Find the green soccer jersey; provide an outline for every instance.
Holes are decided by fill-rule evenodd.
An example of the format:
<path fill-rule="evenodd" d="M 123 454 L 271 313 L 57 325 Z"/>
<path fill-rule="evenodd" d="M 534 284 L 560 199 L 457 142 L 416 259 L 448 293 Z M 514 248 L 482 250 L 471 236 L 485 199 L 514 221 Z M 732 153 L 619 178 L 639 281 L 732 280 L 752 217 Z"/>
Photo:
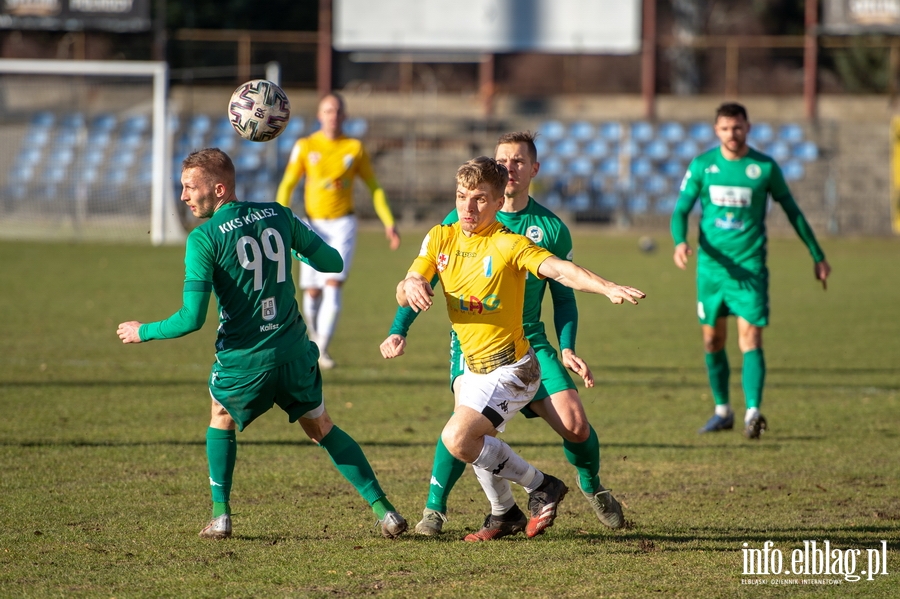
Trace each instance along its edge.
<path fill-rule="evenodd" d="M 545 327 L 541 319 L 541 308 L 545 292 L 549 283 L 554 309 L 554 322 L 561 349 L 574 349 L 577 326 L 577 307 L 573 290 L 555 281 L 539 278 L 528 273 L 526 280 L 523 321 L 526 338 L 545 334 Z M 558 216 L 529 197 L 528 205 L 519 212 L 497 212 L 497 220 L 513 232 L 527 237 L 537 245 L 550 251 L 559 258 L 572 261 L 573 249 L 571 235 L 567 227 Z M 405 336 L 416 313 L 410 308 L 399 308 L 390 333 Z M 458 221 L 458 213 L 453 209 L 441 223 L 452 224 Z"/>
<path fill-rule="evenodd" d="M 737 160 L 726 160 L 718 146 L 698 156 L 690 164 L 682 182 L 681 190 L 671 221 L 672 236 L 676 245 L 686 241 L 688 215 L 699 198 L 701 205 L 698 270 L 736 274 L 740 272 L 762 273 L 766 267 L 767 238 L 765 221 L 768 196 L 781 205 L 793 227 L 807 246 L 815 262 L 823 261 L 824 255 L 812 231 L 792 196 L 779 167 L 773 159 L 751 148 L 745 156 Z"/>
<path fill-rule="evenodd" d="M 299 314 L 291 269 L 291 249 L 305 256 L 322 256 L 331 259 L 327 270 L 342 266 L 336 252 L 329 247 L 288 209 L 276 203 L 235 202 L 221 206 L 210 219 L 191 232 L 186 243 L 184 288 L 186 299 L 193 292 L 206 292 L 207 303 L 210 288 L 215 293 L 219 308 L 219 323 L 215 347 L 217 362 L 226 369 L 252 373 L 265 371 L 307 355 L 309 341 L 305 324 Z M 188 333 L 181 324 L 182 318 L 177 314 L 165 321 L 141 325 L 140 336 L 144 340 L 175 337 Z M 204 302 L 202 308 L 204 315 L 208 304 Z M 325 254 L 321 248 L 333 250 Z"/>

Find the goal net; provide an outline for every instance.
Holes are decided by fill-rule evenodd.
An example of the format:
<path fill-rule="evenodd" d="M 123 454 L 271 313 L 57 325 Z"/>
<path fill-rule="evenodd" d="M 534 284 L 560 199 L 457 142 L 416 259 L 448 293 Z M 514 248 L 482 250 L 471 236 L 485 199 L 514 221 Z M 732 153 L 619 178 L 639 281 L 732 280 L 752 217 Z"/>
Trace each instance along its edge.
<path fill-rule="evenodd" d="M 170 134 L 167 130 L 166 101 L 167 68 L 165 63 L 146 62 L 31 60 L 0 60 L 0 238 L 12 238 L 60 241 L 105 241 L 175 243 L 184 239 L 184 229 L 180 224 L 175 182 L 172 178 Z"/>

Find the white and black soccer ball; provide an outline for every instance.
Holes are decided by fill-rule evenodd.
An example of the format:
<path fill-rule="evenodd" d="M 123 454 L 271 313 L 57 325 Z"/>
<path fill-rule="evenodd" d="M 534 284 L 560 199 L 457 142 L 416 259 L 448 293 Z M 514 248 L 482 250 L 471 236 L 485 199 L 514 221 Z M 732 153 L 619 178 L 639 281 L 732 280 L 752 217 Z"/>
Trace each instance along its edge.
<path fill-rule="evenodd" d="M 652 237 L 646 236 L 641 236 L 638 241 L 638 246 L 641 251 L 645 253 L 651 253 L 655 251 L 657 246 L 655 241 Z"/>
<path fill-rule="evenodd" d="M 241 137 L 250 141 L 259 142 L 269 141 L 279 136 L 285 129 L 290 117 L 290 103 L 286 94 L 279 86 L 269 80 L 257 79 L 242 84 L 233 93 L 230 100 L 228 112 L 229 119 L 234 129 Z"/>

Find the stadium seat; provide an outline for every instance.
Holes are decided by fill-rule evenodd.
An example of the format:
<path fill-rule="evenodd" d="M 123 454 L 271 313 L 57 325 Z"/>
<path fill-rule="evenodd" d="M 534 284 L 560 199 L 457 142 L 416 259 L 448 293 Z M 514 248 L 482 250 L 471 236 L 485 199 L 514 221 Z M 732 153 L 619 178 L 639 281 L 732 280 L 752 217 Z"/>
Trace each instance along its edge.
<path fill-rule="evenodd" d="M 676 145 L 673 151 L 674 155 L 687 162 L 691 160 L 699 154 L 699 147 L 693 140 L 688 139 Z"/>
<path fill-rule="evenodd" d="M 48 155 L 48 159 L 51 164 L 66 167 L 74 160 L 74 150 L 68 146 L 56 146 L 51 149 Z"/>
<path fill-rule="evenodd" d="M 620 148 L 620 152 L 627 155 L 632 157 L 637 156 L 641 153 L 641 149 L 640 145 L 635 139 L 629 139 L 621 144 Z"/>
<path fill-rule="evenodd" d="M 101 131 L 110 132 L 115 128 L 117 121 L 115 114 L 109 113 L 101 113 L 92 120 L 90 127 L 91 131 Z"/>
<path fill-rule="evenodd" d="M 83 156 L 83 161 L 85 165 L 93 166 L 97 166 L 102 164 L 104 160 L 105 151 L 102 146 L 92 145 L 88 147 Z"/>
<path fill-rule="evenodd" d="M 597 203 L 597 207 L 605 211 L 611 211 L 616 210 L 619 206 L 619 196 L 615 193 L 604 193 L 599 196 Z"/>
<path fill-rule="evenodd" d="M 647 142 L 654 138 L 654 128 L 651 123 L 643 121 L 633 122 L 630 130 L 631 134 L 631 138 L 639 142 Z"/>
<path fill-rule="evenodd" d="M 799 124 L 793 123 L 788 123 L 781 126 L 778 131 L 778 138 L 790 144 L 796 144 L 802 142 L 804 138 L 803 128 Z"/>
<path fill-rule="evenodd" d="M 563 173 L 564 165 L 562 160 L 555 156 L 552 156 L 541 162 L 541 172 L 546 176 L 553 177 L 561 175 Z"/>
<path fill-rule="evenodd" d="M 592 203 L 590 195 L 586 192 L 579 192 L 564 202 L 566 209 L 573 212 L 582 212 L 590 209 Z"/>
<path fill-rule="evenodd" d="M 666 142 L 661 139 L 654 139 L 645 146 L 642 154 L 652 160 L 659 161 L 666 159 L 669 155 L 669 148 Z"/>
<path fill-rule="evenodd" d="M 60 127 L 70 129 L 79 129 L 85 127 L 85 117 L 83 113 L 77 112 L 69 113 L 63 116 L 60 122 Z"/>
<path fill-rule="evenodd" d="M 41 152 L 40 148 L 31 146 L 25 146 L 18 155 L 17 159 L 22 166 L 35 165 L 41 160 Z"/>
<path fill-rule="evenodd" d="M 289 120 L 288 124 L 284 132 L 280 135 L 296 138 L 303 134 L 305 122 L 302 116 L 292 116 Z"/>
<path fill-rule="evenodd" d="M 768 149 L 768 155 L 778 162 L 786 161 L 790 156 L 790 147 L 787 142 L 780 140 L 771 144 Z"/>
<path fill-rule="evenodd" d="M 584 156 L 580 156 L 571 161 L 568 165 L 568 172 L 573 175 L 585 177 L 589 177 L 594 171 L 594 166 L 592 161 L 588 158 Z"/>
<path fill-rule="evenodd" d="M 241 152 L 235 160 L 235 168 L 239 171 L 251 171 L 259 168 L 262 163 L 261 156 L 259 153 Z"/>
<path fill-rule="evenodd" d="M 641 189 L 647 193 L 653 195 L 660 195 L 669 190 L 669 180 L 665 177 L 659 174 L 652 174 L 641 182 Z"/>
<path fill-rule="evenodd" d="M 551 145 L 547 141 L 541 137 L 537 137 L 534 141 L 535 146 L 539 160 L 541 161 L 549 155 L 552 151 Z M 284 137 L 285 133 L 281 136 Z"/>
<path fill-rule="evenodd" d="M 620 163 L 617 157 L 611 157 L 603 160 L 599 166 L 599 171 L 604 175 L 612 177 L 618 176 L 620 169 Z"/>
<path fill-rule="evenodd" d="M 679 181 L 684 176 L 686 169 L 683 163 L 677 160 L 669 160 L 662 163 L 659 167 L 660 171 L 666 176 L 672 178 L 677 178 Z"/>
<path fill-rule="evenodd" d="M 652 162 L 648 159 L 644 157 L 635 158 L 631 163 L 631 174 L 640 177 L 648 177 L 654 170 Z"/>
<path fill-rule="evenodd" d="M 349 137 L 358 138 L 364 137 L 368 130 L 368 124 L 366 120 L 362 118 L 352 118 L 346 120 L 343 125 L 344 134 Z"/>
<path fill-rule="evenodd" d="M 782 169 L 786 181 L 794 181 L 802 179 L 805 174 L 805 169 L 802 163 L 797 160 L 789 160 L 783 164 Z"/>
<path fill-rule="evenodd" d="M 235 147 L 238 136 L 233 132 L 217 132 L 212 138 L 209 144 L 213 147 L 216 147 L 227 153 L 231 153 Z"/>
<path fill-rule="evenodd" d="M 562 198 L 560 194 L 555 191 L 551 191 L 544 197 L 541 203 L 552 210 L 555 210 L 560 208 L 562 204 Z"/>
<path fill-rule="evenodd" d="M 816 144 L 811 141 L 805 141 L 794 146 L 792 152 L 793 157 L 804 162 L 810 162 L 818 159 L 819 155 L 819 150 Z"/>
<path fill-rule="evenodd" d="M 586 142 L 592 139 L 595 134 L 595 128 L 591 123 L 584 121 L 578 121 L 571 124 L 569 128 L 569 135 L 571 138 L 581 142 Z"/>
<path fill-rule="evenodd" d="M 136 161 L 136 155 L 134 151 L 128 150 L 120 150 L 113 153 L 110 160 L 111 166 L 117 169 L 126 169 L 133 165 Z"/>
<path fill-rule="evenodd" d="M 32 127 L 39 128 L 48 128 L 53 126 L 55 122 L 55 114 L 48 111 L 42 111 L 34 114 L 31 121 Z"/>
<path fill-rule="evenodd" d="M 752 124 L 748 135 L 748 139 L 755 148 L 758 145 L 771 143 L 774 139 L 774 129 L 767 123 L 764 122 Z"/>
<path fill-rule="evenodd" d="M 605 158 L 610 152 L 609 144 L 600 139 L 594 139 L 587 143 L 584 148 L 584 154 L 593 159 L 598 159 Z"/>
<path fill-rule="evenodd" d="M 122 133 L 135 133 L 142 134 L 149 130 L 149 117 L 145 115 L 134 115 L 125 119 L 122 124 Z"/>
<path fill-rule="evenodd" d="M 566 128 L 560 121 L 547 121 L 540 124 L 538 128 L 538 133 L 549 141 L 558 141 L 564 138 L 566 134 Z"/>
<path fill-rule="evenodd" d="M 571 138 L 565 138 L 557 143 L 554 148 L 553 153 L 558 156 L 565 158 L 573 158 L 579 154 L 579 147 L 577 141 Z"/>
<path fill-rule="evenodd" d="M 676 143 L 682 141 L 685 137 L 685 131 L 683 125 L 680 123 L 672 121 L 673 122 L 666 122 L 659 125 L 658 132 L 658 137 L 669 143 Z"/>
<path fill-rule="evenodd" d="M 646 195 L 638 194 L 627 199 L 626 204 L 628 212 L 634 215 L 646 213 L 649 207 L 649 201 Z"/>
<path fill-rule="evenodd" d="M 211 123 L 209 116 L 201 114 L 191 116 L 188 125 L 188 131 L 194 134 L 204 135 L 209 131 Z"/>
<path fill-rule="evenodd" d="M 623 129 L 621 124 L 617 122 L 604 122 L 598 128 L 598 134 L 601 138 L 611 142 L 617 142 L 621 140 L 622 136 L 622 131 Z"/>
<path fill-rule="evenodd" d="M 702 146 L 715 140 L 715 134 L 713 126 L 706 122 L 695 122 L 689 126 L 689 137 Z"/>
<path fill-rule="evenodd" d="M 677 201 L 677 197 L 673 196 L 667 196 L 669 197 L 658 198 L 654 204 L 654 209 L 657 214 L 671 214 L 674 210 L 675 205 Z"/>

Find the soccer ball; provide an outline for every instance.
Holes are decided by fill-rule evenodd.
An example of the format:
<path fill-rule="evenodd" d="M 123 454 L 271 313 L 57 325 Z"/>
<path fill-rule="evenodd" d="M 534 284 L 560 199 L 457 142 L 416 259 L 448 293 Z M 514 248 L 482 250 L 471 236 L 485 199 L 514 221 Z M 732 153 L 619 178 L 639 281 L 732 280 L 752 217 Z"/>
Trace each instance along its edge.
<path fill-rule="evenodd" d="M 655 240 L 651 237 L 647 236 L 641 236 L 638 241 L 638 245 L 640 250 L 645 253 L 650 253 L 654 252 L 656 248 L 656 244 Z"/>
<path fill-rule="evenodd" d="M 272 140 L 284 131 L 290 117 L 290 105 L 287 95 L 279 86 L 268 80 L 256 79 L 240 85 L 231 96 L 228 113 L 232 126 L 241 137 L 250 141 L 263 142 Z"/>

